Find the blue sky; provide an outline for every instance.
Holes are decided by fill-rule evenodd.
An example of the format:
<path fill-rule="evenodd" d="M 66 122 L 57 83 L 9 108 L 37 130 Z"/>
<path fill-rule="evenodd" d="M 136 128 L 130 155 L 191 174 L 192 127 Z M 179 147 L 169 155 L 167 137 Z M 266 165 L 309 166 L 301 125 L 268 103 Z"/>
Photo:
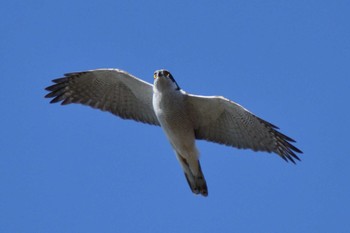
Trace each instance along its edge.
<path fill-rule="evenodd" d="M 40 1 L 2 1 L 0 12 L 1 96 L 0 167 L 0 232 L 204 232 L 350 232 L 349 138 L 350 54 L 350 1 L 171 1 Z M 62 106 L 49 104 L 44 88 L 64 73 L 106 67 L 123 69 L 151 83 L 154 70 L 164 68 L 170 70 L 180 86 L 187 92 L 205 95 L 222 95 L 239 103 L 261 117 L 279 126 L 282 132 L 297 140 L 297 147 L 303 150 L 302 161 L 296 165 L 286 163 L 275 155 L 235 149 L 198 140 L 202 166 L 209 186 L 209 198 L 194 196 L 190 191 L 172 150 L 160 128 L 120 119 L 110 114 L 79 105 Z"/>

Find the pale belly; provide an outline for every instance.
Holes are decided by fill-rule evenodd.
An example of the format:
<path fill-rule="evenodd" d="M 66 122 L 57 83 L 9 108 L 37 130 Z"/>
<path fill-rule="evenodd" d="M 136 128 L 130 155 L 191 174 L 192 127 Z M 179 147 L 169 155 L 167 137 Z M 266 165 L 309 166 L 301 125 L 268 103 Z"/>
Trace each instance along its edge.
<path fill-rule="evenodd" d="M 194 133 L 193 124 L 189 117 L 185 111 L 185 106 L 181 106 L 182 100 L 174 100 L 174 96 L 172 96 L 172 99 L 167 100 L 166 98 L 162 98 L 162 102 L 158 101 L 154 101 L 153 105 L 156 110 L 156 114 L 162 128 L 171 144 L 176 151 L 180 153 L 184 156 L 190 152 L 196 151 L 195 146 L 195 137 Z M 181 98 L 181 96 L 178 97 Z"/>

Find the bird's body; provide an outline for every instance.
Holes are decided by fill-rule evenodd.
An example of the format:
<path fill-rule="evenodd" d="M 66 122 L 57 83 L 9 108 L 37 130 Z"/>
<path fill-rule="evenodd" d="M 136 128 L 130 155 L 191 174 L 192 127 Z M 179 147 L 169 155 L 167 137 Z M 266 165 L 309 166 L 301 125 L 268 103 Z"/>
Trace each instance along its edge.
<path fill-rule="evenodd" d="M 208 192 L 206 182 L 199 163 L 199 153 L 195 144 L 195 140 L 194 123 L 187 111 L 188 107 L 186 103 L 186 94 L 176 84 L 160 78 L 156 78 L 153 90 L 153 107 L 159 122 L 175 152 L 176 156 L 184 171 L 187 180 L 192 191 L 197 194 L 200 193 L 206 196 Z M 170 109 L 169 106 L 173 106 Z"/>
<path fill-rule="evenodd" d="M 277 127 L 266 121 L 254 115 L 241 106 L 223 97 L 217 96 L 201 96 L 189 94 L 182 90 L 168 71 L 164 70 L 159 70 L 154 73 L 154 85 L 139 79 L 122 70 L 112 69 L 101 69 L 67 74 L 66 77 L 53 80 L 55 84 L 45 89 L 51 92 L 45 96 L 53 99 L 50 103 L 62 102 L 62 104 L 79 103 L 110 112 L 124 119 L 131 119 L 141 122 L 161 126 L 175 152 L 177 158 L 184 172 L 189 185 L 193 193 L 208 196 L 207 185 L 199 161 L 199 153 L 195 144 L 195 139 L 202 139 L 239 148 L 247 148 L 258 151 L 274 152 L 287 161 L 295 162 L 294 159 L 300 160 L 295 153 L 303 153 L 290 143 L 294 140 L 279 132 Z"/>

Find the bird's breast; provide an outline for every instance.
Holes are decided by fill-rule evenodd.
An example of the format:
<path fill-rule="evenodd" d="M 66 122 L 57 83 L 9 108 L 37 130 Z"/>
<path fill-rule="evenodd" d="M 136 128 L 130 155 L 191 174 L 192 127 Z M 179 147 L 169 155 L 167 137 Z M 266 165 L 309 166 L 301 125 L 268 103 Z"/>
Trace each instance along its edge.
<path fill-rule="evenodd" d="M 185 155 L 190 150 L 194 150 L 194 142 L 195 140 L 193 124 L 188 115 L 186 109 L 186 105 L 184 100 L 184 96 L 178 95 L 154 94 L 153 99 L 153 106 L 157 117 L 159 122 L 167 137 L 176 151 L 180 152 Z"/>
<path fill-rule="evenodd" d="M 164 130 L 167 130 L 168 127 L 174 130 L 178 129 L 182 129 L 192 127 L 192 124 L 189 118 L 186 110 L 186 106 L 184 100 L 184 96 L 180 93 L 155 93 L 153 96 L 153 106 L 157 117 Z"/>

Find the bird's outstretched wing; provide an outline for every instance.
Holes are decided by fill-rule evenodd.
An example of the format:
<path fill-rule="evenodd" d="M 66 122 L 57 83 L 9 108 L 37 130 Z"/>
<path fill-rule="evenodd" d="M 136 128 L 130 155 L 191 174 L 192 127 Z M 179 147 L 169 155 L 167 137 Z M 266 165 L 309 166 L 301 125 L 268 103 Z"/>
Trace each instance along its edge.
<path fill-rule="evenodd" d="M 68 73 L 64 75 L 65 77 L 52 80 L 55 84 L 46 88 L 46 90 L 51 92 L 44 97 L 53 98 L 50 103 L 54 103 L 62 101 L 62 105 L 73 103 L 78 103 L 100 109 L 103 111 L 108 111 L 124 119 L 131 119 L 145 123 L 159 125 L 157 118 L 154 112 L 152 103 L 153 85 L 137 78 L 124 71 L 116 69 L 99 69 L 73 73 Z"/>
<path fill-rule="evenodd" d="M 215 96 L 202 96 L 187 94 L 187 101 L 188 107 L 195 126 L 195 134 L 197 139 L 202 139 L 239 148 L 248 148 L 257 151 L 273 152 L 277 154 L 285 160 L 295 163 L 295 159 L 300 160 L 296 154 L 303 152 L 291 144 L 294 140 L 279 132 L 277 127 L 270 123 L 256 116 L 238 104 L 223 97 Z"/>

